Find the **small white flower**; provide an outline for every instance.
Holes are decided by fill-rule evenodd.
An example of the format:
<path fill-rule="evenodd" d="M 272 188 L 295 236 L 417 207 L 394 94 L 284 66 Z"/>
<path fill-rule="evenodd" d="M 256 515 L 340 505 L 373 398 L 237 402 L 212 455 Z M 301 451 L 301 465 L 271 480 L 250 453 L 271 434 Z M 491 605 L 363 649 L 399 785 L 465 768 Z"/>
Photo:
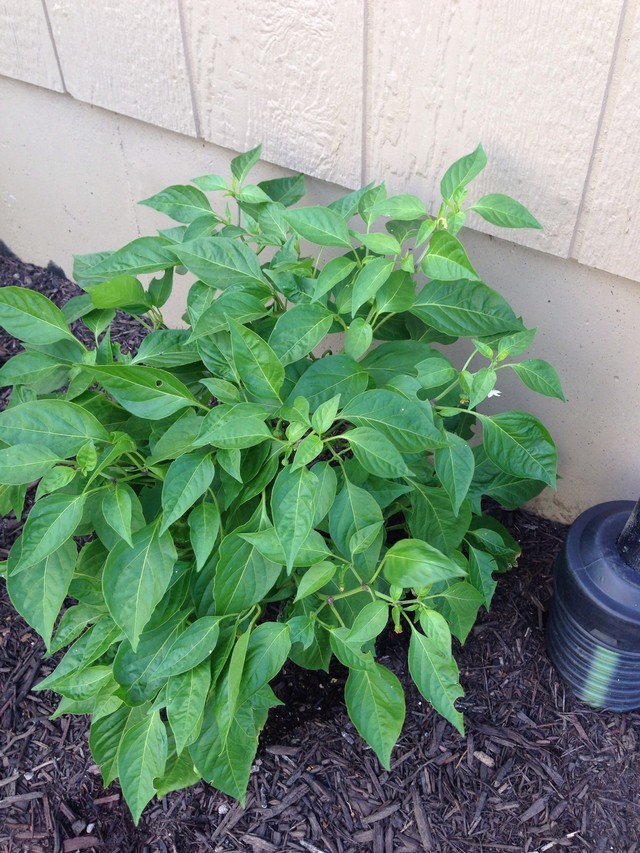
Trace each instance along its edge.
<path fill-rule="evenodd" d="M 488 392 L 488 398 L 501 396 L 502 392 L 496 389 L 494 389 Z"/>

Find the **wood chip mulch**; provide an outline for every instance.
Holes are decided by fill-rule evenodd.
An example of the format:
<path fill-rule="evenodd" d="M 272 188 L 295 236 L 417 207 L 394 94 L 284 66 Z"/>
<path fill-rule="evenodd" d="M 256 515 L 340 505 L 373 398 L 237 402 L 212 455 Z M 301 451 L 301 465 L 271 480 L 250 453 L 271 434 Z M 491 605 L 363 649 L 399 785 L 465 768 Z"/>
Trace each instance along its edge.
<path fill-rule="evenodd" d="M 491 612 L 483 615 L 457 657 L 466 694 L 461 704 L 468 730 L 464 738 L 437 716 L 411 685 L 406 668 L 406 636 L 385 635 L 379 645 L 381 660 L 398 674 L 407 691 L 407 720 L 389 772 L 383 770 L 350 723 L 341 698 L 345 675 L 339 666 L 326 673 L 307 673 L 290 664 L 273 686 L 287 706 L 274 711 L 262 738 L 245 808 L 203 783 L 150 804 L 135 829 L 116 782 L 105 791 L 87 745 L 87 722 L 81 718 L 48 719 L 57 704 L 53 693 L 33 694 L 30 688 L 52 669 L 52 661 L 42 662 L 43 644 L 12 608 L 0 581 L 0 853 L 72 853 L 76 851 L 136 851 L 140 853 L 204 853 L 208 851 L 246 851 L 250 853 L 377 853 L 506 851 L 536 853 L 561 850 L 630 853 L 640 850 L 640 712 L 616 713 L 594 710 L 575 699 L 550 665 L 544 646 L 544 624 L 551 594 L 550 570 L 567 528 L 522 510 L 508 513 L 497 511 L 524 548 L 519 567 L 500 579 Z M 78 291 L 55 267 L 45 270 L 0 256 L 0 286 L 10 284 L 38 289 L 60 303 Z M 21 527 L 11 516 L 0 523 L 0 554 L 5 554 Z M 16 351 L 16 343 L 0 332 L 0 362 Z M 130 346 L 139 333 L 125 317 L 119 333 Z"/>

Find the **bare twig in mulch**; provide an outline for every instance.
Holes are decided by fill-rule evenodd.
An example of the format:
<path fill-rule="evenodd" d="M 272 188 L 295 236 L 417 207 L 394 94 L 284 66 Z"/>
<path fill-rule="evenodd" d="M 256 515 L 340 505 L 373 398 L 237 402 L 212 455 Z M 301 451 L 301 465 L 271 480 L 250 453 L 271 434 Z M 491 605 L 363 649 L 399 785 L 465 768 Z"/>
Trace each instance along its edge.
<path fill-rule="evenodd" d="M 433 712 L 408 680 L 405 636 L 387 635 L 379 645 L 382 661 L 399 675 L 407 691 L 407 721 L 389 773 L 383 770 L 350 723 L 341 699 L 345 671 L 336 666 L 329 674 L 307 673 L 290 664 L 274 685 L 287 707 L 275 709 L 261 741 L 245 809 L 203 783 L 151 804 L 134 829 L 116 783 L 105 792 L 87 746 L 87 723 L 83 718 L 48 719 L 56 704 L 54 695 L 29 693 L 31 685 L 52 668 L 52 661 L 40 662 L 42 643 L 11 607 L 2 584 L 0 604 L 0 850 L 55 853 L 78 850 L 183 853 L 218 851 L 317 853 L 373 853 L 506 851 L 536 853 L 551 851 L 640 852 L 640 714 L 594 711 L 571 696 L 549 663 L 544 646 L 544 623 L 551 593 L 550 569 L 566 529 L 523 510 L 499 515 L 523 546 L 520 567 L 500 579 L 491 614 L 484 614 L 457 656 L 466 695 L 462 703 L 468 730 L 463 738 Z M 68 297 L 73 286 L 55 274 L 0 257 L 0 282 L 38 287 L 53 298 Z M 9 547 L 20 527 L 9 518 L 0 529 L 0 547 Z M 0 349 L 11 344 L 0 338 Z"/>

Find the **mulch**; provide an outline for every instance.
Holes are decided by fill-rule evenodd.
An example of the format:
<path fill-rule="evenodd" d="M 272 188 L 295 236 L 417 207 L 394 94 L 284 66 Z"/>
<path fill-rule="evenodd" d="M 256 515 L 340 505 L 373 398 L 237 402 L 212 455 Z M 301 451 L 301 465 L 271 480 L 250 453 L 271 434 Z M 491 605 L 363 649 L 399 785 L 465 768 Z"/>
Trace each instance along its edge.
<path fill-rule="evenodd" d="M 629 853 L 640 850 L 640 713 L 595 711 L 576 699 L 552 668 L 545 651 L 544 625 L 551 594 L 551 567 L 567 528 L 523 510 L 510 513 L 494 509 L 524 547 L 519 566 L 500 579 L 490 614 L 483 614 L 457 658 L 466 695 L 459 705 L 467 720 L 465 737 L 436 715 L 411 684 L 406 663 L 407 638 L 389 633 L 379 643 L 380 659 L 401 678 L 407 693 L 407 721 L 386 773 L 350 723 L 341 697 L 346 673 L 337 665 L 328 673 L 309 673 L 289 664 L 272 686 L 286 705 L 273 711 L 261 740 L 245 808 L 203 783 L 151 803 L 135 828 L 115 782 L 105 791 L 87 745 L 87 720 L 73 716 L 49 721 L 57 701 L 52 693 L 33 694 L 30 688 L 52 669 L 52 661 L 42 661 L 43 644 L 12 608 L 0 581 L 0 852 L 138 851 L 142 853 L 188 853 L 218 851 L 317 853 L 372 853 L 507 851 L 535 853 L 560 850 Z M 61 303 L 78 291 L 57 268 L 42 269 L 0 256 L 0 283 L 35 288 Z M 130 348 L 139 344 L 138 325 L 125 316 L 116 321 L 117 337 Z M 22 523 L 10 517 L 0 522 L 0 557 L 17 537 Z M 16 342 L 0 331 L 0 362 L 16 351 Z"/>

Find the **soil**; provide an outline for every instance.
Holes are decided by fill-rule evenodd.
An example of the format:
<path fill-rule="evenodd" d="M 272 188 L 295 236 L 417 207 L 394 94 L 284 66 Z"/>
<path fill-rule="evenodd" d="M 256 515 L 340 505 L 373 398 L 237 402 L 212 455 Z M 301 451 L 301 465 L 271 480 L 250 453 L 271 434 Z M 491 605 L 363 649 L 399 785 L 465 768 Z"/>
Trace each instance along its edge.
<path fill-rule="evenodd" d="M 491 612 L 483 614 L 457 657 L 466 696 L 459 704 L 466 717 L 466 736 L 461 736 L 423 701 L 408 678 L 405 635 L 385 634 L 379 646 L 381 661 L 394 670 L 407 690 L 407 720 L 389 772 L 384 771 L 349 721 L 341 696 L 346 673 L 338 665 L 328 673 L 309 673 L 289 664 L 272 686 L 287 705 L 274 711 L 262 736 L 245 808 L 203 783 L 151 803 L 135 828 L 115 782 L 105 791 L 87 745 L 88 722 L 83 718 L 48 719 L 57 704 L 53 693 L 32 694 L 31 687 L 52 669 L 52 661 L 42 661 L 43 643 L 14 611 L 0 580 L 0 852 L 63 853 L 85 850 L 149 853 L 189 853 L 215 851 L 318 853 L 372 853 L 506 851 L 538 853 L 555 850 L 633 853 L 640 850 L 640 712 L 617 713 L 592 709 L 576 699 L 551 666 L 545 650 L 544 625 L 551 594 L 551 567 L 567 528 L 523 510 L 510 513 L 495 509 L 524 548 L 518 568 L 500 578 Z M 54 265 L 45 270 L 0 256 L 0 285 L 30 286 L 60 304 L 79 291 Z M 139 325 L 124 315 L 116 323 L 116 338 L 133 349 L 140 341 Z M 0 557 L 4 556 L 23 523 L 9 516 L 0 523 Z M 16 352 L 19 344 L 0 331 L 0 362 Z"/>

